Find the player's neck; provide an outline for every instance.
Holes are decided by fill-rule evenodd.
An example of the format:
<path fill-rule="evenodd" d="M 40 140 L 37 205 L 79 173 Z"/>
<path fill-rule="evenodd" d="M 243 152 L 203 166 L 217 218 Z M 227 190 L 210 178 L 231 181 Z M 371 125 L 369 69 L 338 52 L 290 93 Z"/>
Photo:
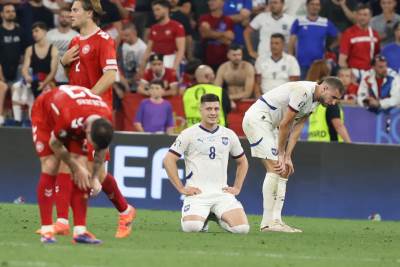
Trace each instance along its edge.
<path fill-rule="evenodd" d="M 384 18 L 386 21 L 390 21 L 393 20 L 395 12 L 394 11 L 390 11 L 390 10 L 388 11 L 383 11 L 383 13 L 382 13 Z"/>
<path fill-rule="evenodd" d="M 223 14 L 222 10 L 218 9 L 217 10 L 211 11 L 211 15 L 214 17 L 221 17 Z"/>
<path fill-rule="evenodd" d="M 97 31 L 98 31 L 99 28 L 94 22 L 90 21 L 88 23 L 80 28 L 80 35 L 84 37 L 92 34 Z"/>
<path fill-rule="evenodd" d="M 204 121 L 201 121 L 200 126 L 201 124 L 202 128 L 206 129 L 207 131 L 211 132 L 215 131 L 218 127 L 218 124 L 214 123 L 216 124 L 213 123 L 211 124 Z"/>
<path fill-rule="evenodd" d="M 358 23 L 356 25 L 363 30 L 364 30 L 368 29 L 369 25 L 370 24 L 362 25 Z"/>
<path fill-rule="evenodd" d="M 161 20 L 159 22 L 160 25 L 164 25 L 168 23 L 170 21 L 170 17 L 168 16 L 166 16 Z"/>
<path fill-rule="evenodd" d="M 39 47 L 46 47 L 48 44 L 46 38 L 43 38 L 43 39 L 35 43 L 36 46 Z"/>

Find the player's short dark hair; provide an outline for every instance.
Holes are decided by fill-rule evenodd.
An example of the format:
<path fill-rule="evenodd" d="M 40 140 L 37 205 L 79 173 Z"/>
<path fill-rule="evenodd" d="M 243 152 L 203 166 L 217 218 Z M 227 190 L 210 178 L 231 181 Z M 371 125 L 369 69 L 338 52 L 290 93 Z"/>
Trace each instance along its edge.
<path fill-rule="evenodd" d="M 82 8 L 86 11 L 92 11 L 93 13 L 93 21 L 98 24 L 100 21 L 100 19 L 105 13 L 101 5 L 101 1 L 99 0 L 75 0 L 72 2 L 79 1 L 80 1 L 82 5 Z"/>
<path fill-rule="evenodd" d="M 209 102 L 219 102 L 220 100 L 218 96 L 214 94 L 208 93 L 210 94 L 205 94 L 201 96 L 200 102 L 202 103 Z"/>
<path fill-rule="evenodd" d="M 344 94 L 346 90 L 342 82 L 339 78 L 333 76 L 329 76 L 324 78 L 323 78 L 319 84 L 324 83 L 328 84 L 332 89 L 337 89 L 340 93 L 341 95 L 345 95 Z"/>
<path fill-rule="evenodd" d="M 237 51 L 238 50 L 242 50 L 243 52 L 243 47 L 241 45 L 234 43 L 233 43 L 229 46 L 229 50 Z"/>
<path fill-rule="evenodd" d="M 48 27 L 47 27 L 46 23 L 45 23 L 41 21 L 38 21 L 34 23 L 33 24 L 31 28 L 33 30 L 37 28 L 41 29 L 45 31 L 48 31 Z"/>
<path fill-rule="evenodd" d="M 158 5 L 160 5 L 166 8 L 170 9 L 171 7 L 170 3 L 166 0 L 154 0 L 151 5 L 153 6 Z"/>
<path fill-rule="evenodd" d="M 278 38 L 282 40 L 284 42 L 285 42 L 285 38 L 283 34 L 279 33 L 274 33 L 271 35 L 271 39 L 274 38 Z"/>
<path fill-rule="evenodd" d="M 357 12 L 361 10 L 368 9 L 372 15 L 372 10 L 370 5 L 367 3 L 360 3 L 356 5 L 355 10 Z"/>
<path fill-rule="evenodd" d="M 113 135 L 114 131 L 112 126 L 110 122 L 104 118 L 100 118 L 95 120 L 92 124 L 91 129 L 91 133 L 90 131 L 92 141 L 94 142 L 99 149 L 103 149 L 107 148 L 110 144 L 113 138 Z"/>
<path fill-rule="evenodd" d="M 152 85 L 158 85 L 162 87 L 160 88 L 164 88 L 164 84 L 162 80 L 160 79 L 153 79 L 151 82 L 150 80 L 149 87 Z"/>

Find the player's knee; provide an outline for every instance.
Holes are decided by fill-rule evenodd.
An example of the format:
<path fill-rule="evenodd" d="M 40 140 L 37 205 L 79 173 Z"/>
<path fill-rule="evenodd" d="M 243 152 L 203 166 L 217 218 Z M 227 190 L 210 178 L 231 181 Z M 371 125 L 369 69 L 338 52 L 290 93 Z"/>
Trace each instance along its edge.
<path fill-rule="evenodd" d="M 183 233 L 184 232 L 200 232 L 202 229 L 204 225 L 204 222 L 200 221 L 181 221 L 181 225 Z"/>
<path fill-rule="evenodd" d="M 232 233 L 239 234 L 248 234 L 250 229 L 250 226 L 247 224 L 242 224 L 244 225 L 239 225 L 231 227 L 230 226 L 230 230 Z"/>

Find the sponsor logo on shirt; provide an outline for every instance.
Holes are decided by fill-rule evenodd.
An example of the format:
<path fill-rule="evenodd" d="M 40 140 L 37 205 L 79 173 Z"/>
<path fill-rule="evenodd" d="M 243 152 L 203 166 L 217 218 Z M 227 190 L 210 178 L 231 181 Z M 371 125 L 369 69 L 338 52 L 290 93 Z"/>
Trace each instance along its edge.
<path fill-rule="evenodd" d="M 276 148 L 272 148 L 271 151 L 274 156 L 277 156 L 278 154 L 278 150 Z"/>
<path fill-rule="evenodd" d="M 36 150 L 39 154 L 40 153 L 44 150 L 44 144 L 42 142 L 38 141 L 37 143 L 36 141 Z"/>
<path fill-rule="evenodd" d="M 287 24 L 283 24 L 282 27 L 282 29 L 286 31 L 288 29 L 288 25 Z"/>

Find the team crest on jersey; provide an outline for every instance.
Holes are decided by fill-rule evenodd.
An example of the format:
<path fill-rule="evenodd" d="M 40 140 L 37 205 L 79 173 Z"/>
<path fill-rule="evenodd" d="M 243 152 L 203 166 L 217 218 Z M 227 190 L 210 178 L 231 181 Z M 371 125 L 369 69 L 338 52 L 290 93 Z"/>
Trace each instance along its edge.
<path fill-rule="evenodd" d="M 288 25 L 287 24 L 283 24 L 282 27 L 283 30 L 287 30 L 288 29 Z"/>
<path fill-rule="evenodd" d="M 184 212 L 185 212 L 189 211 L 190 207 L 190 204 L 186 205 L 184 207 Z"/>
<path fill-rule="evenodd" d="M 82 53 L 84 54 L 88 54 L 89 53 L 91 48 L 89 44 L 86 44 L 82 49 Z"/>
<path fill-rule="evenodd" d="M 224 145 L 228 145 L 229 141 L 228 137 L 222 137 L 222 144 Z"/>
<path fill-rule="evenodd" d="M 277 156 L 278 154 L 278 150 L 276 148 L 272 148 L 271 151 L 274 156 Z"/>
<path fill-rule="evenodd" d="M 282 65 L 281 69 L 282 71 L 286 71 L 287 68 L 286 65 Z"/>
<path fill-rule="evenodd" d="M 36 150 L 39 154 L 40 153 L 44 150 L 44 144 L 42 142 L 38 141 L 37 143 L 36 141 L 36 145 L 35 148 L 36 146 Z"/>

